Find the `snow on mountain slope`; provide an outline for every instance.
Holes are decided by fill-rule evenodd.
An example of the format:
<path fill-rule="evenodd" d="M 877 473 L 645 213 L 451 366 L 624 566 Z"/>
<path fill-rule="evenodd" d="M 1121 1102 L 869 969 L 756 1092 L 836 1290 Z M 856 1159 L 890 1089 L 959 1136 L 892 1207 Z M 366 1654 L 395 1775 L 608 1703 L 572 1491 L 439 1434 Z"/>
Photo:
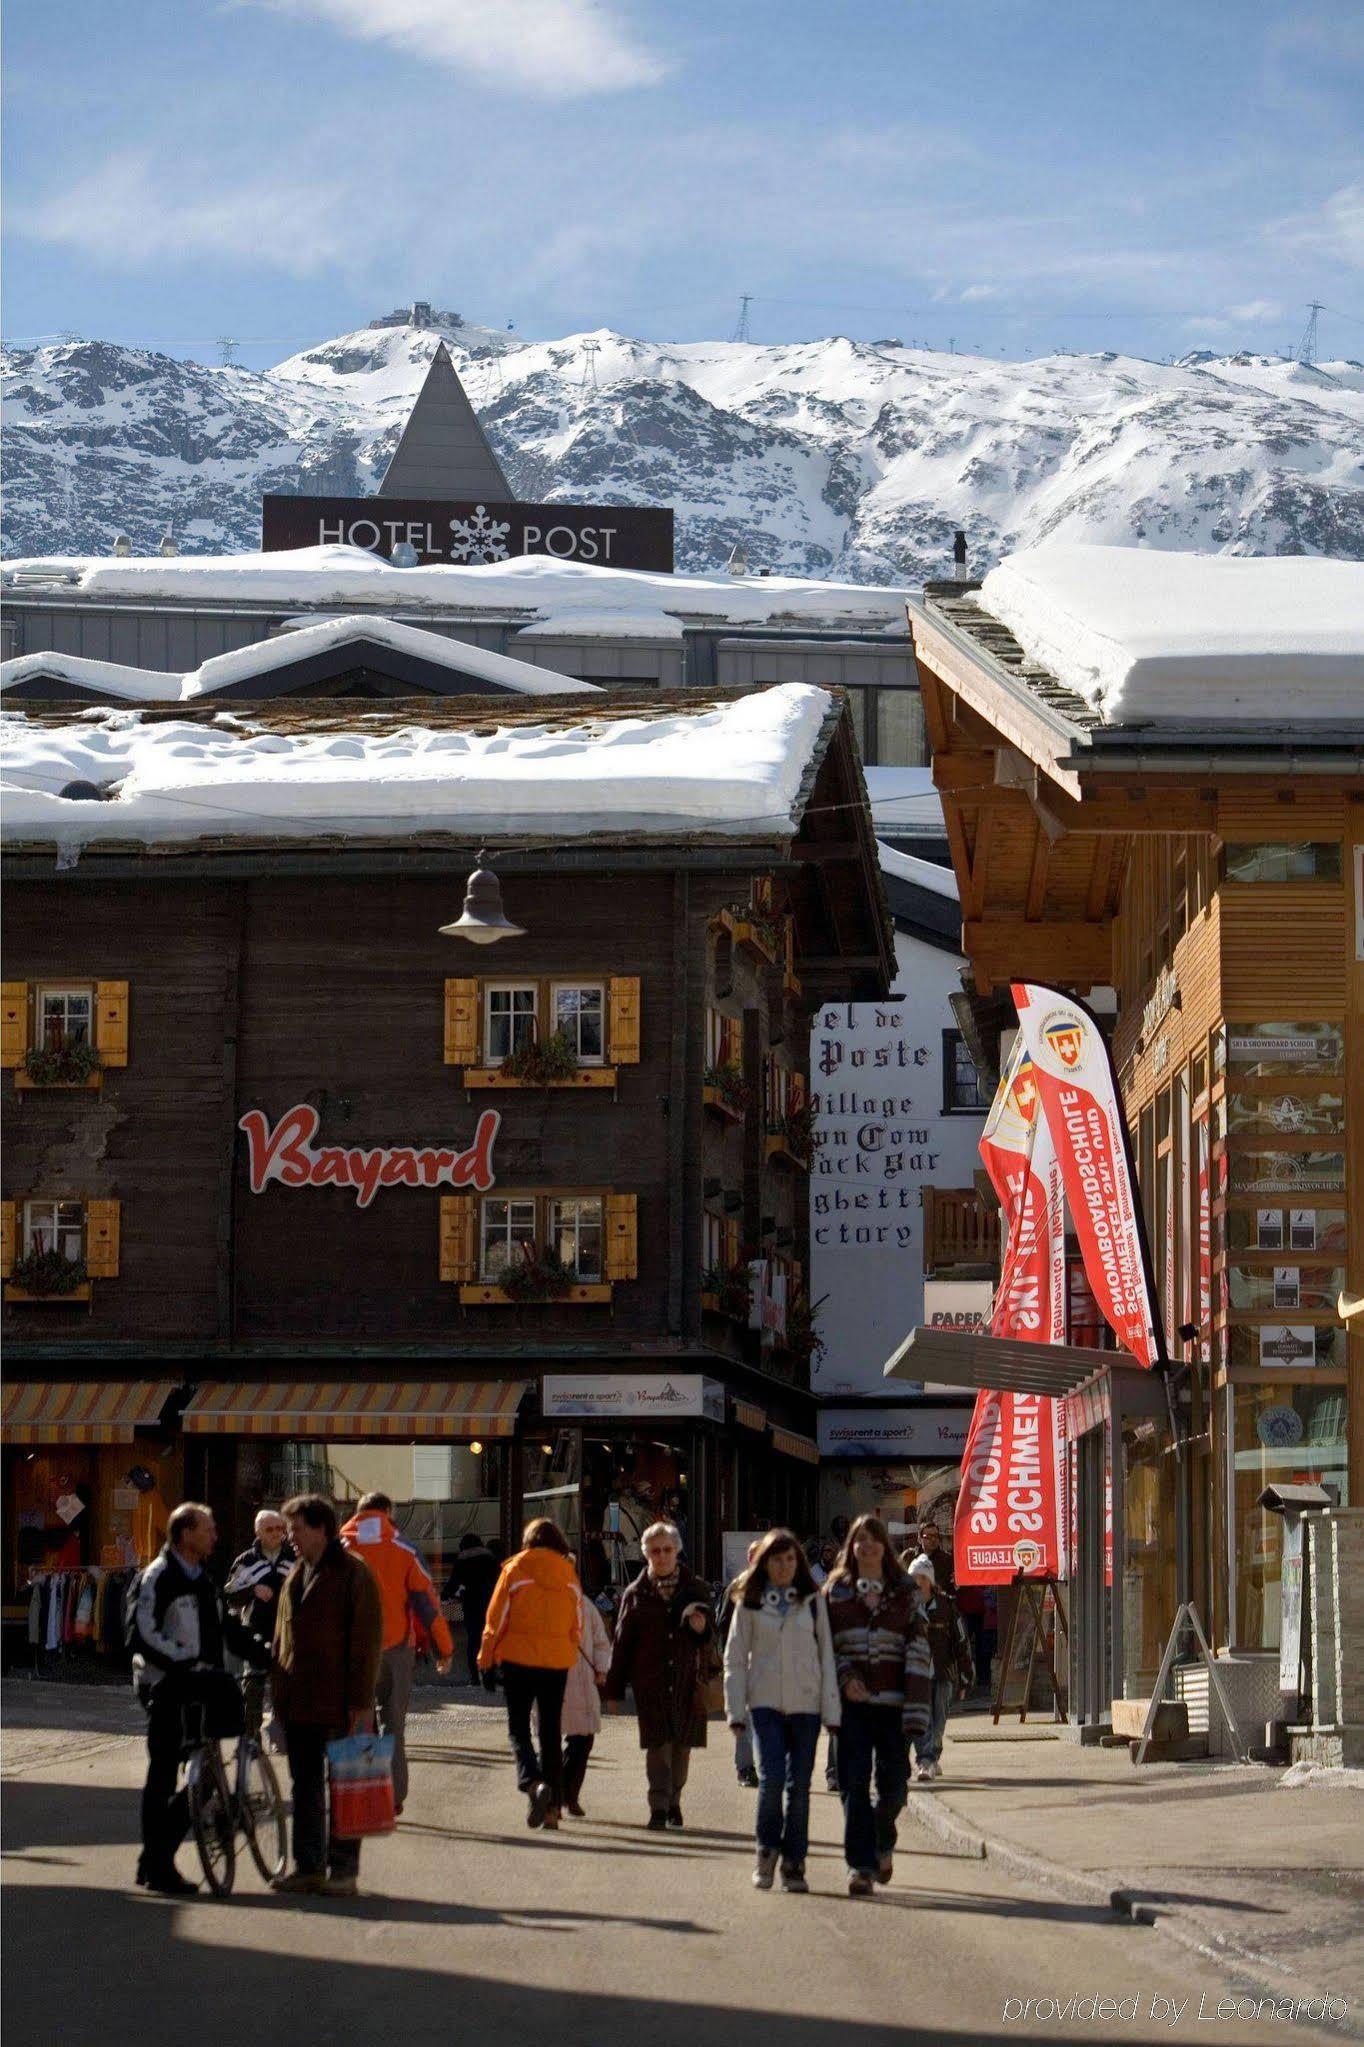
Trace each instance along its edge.
<path fill-rule="evenodd" d="M 8 353 L 6 549 L 11 555 L 107 551 L 120 531 L 149 552 L 168 528 L 186 553 L 254 547 L 264 491 L 370 494 L 382 475 L 438 341 L 443 337 L 516 491 L 524 498 L 670 504 L 677 510 L 679 567 L 711 570 L 743 539 L 753 566 L 839 580 L 904 583 L 945 571 L 956 526 L 968 529 L 973 571 L 1046 537 L 1240 553 L 1318 553 L 1364 559 L 1364 370 L 1353 362 L 1309 367 L 1264 357 L 1196 355 L 1170 366 L 1107 354 L 1006 362 L 841 339 L 786 345 L 650 343 L 605 331 L 536 344 L 441 313 L 418 327 L 395 315 L 295 356 L 264 373 L 208 367 L 94 341 Z"/>

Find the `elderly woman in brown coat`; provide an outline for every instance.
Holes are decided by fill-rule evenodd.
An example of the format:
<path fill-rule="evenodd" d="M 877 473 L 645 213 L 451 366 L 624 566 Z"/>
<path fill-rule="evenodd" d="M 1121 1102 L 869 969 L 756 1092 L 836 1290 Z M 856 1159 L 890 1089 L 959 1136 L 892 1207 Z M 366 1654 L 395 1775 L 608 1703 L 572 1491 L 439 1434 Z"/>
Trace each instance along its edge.
<path fill-rule="evenodd" d="M 710 1666 L 716 1663 L 711 1595 L 705 1583 L 680 1562 L 680 1533 L 672 1523 L 659 1522 L 646 1529 L 641 1541 L 647 1567 L 626 1589 L 621 1601 L 611 1665 L 603 1691 L 609 1704 L 616 1710 L 628 1687 L 634 1691 L 641 1747 L 645 1749 L 650 1831 L 682 1827 L 681 1794 L 687 1781 L 691 1748 L 707 1744 L 704 1687 Z"/>

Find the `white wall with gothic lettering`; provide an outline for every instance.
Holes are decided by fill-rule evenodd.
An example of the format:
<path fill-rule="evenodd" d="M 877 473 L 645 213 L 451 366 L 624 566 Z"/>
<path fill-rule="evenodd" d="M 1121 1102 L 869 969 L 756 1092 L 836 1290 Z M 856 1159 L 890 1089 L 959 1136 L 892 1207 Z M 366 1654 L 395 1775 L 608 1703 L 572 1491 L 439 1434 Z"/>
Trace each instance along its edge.
<path fill-rule="evenodd" d="M 970 1187 L 985 1113 L 944 1112 L 943 1033 L 954 1026 L 947 998 L 960 990 L 961 959 L 898 930 L 896 993 L 884 1003 L 830 1006 L 816 1015 L 811 1038 L 811 1073 L 816 1139 L 811 1188 L 811 1292 L 826 1350 L 812 1365 L 812 1389 L 823 1398 L 887 1393 L 881 1368 L 910 1328 L 923 1318 L 923 1187 Z M 897 1380 L 895 1393 L 914 1390 Z"/>

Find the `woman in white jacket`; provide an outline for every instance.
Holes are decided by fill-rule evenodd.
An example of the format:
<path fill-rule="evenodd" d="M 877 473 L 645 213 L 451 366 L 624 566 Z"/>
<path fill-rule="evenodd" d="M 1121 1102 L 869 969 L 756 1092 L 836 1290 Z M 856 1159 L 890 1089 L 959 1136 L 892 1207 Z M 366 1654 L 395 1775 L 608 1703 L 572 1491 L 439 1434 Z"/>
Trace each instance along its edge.
<path fill-rule="evenodd" d="M 580 1594 L 581 1626 L 577 1659 L 568 1674 L 563 1706 L 562 1729 L 564 1737 L 564 1782 L 566 1811 L 577 1818 L 585 1815 L 580 1800 L 589 1758 L 601 1721 L 600 1689 L 611 1665 L 612 1649 L 610 1636 L 600 1611 L 591 1600 Z"/>
<path fill-rule="evenodd" d="M 724 1676 L 726 1716 L 736 1737 L 751 1723 L 759 1776 L 754 1887 L 770 1891 L 779 1862 L 783 1890 L 805 1893 L 810 1784 L 821 1725 L 833 1730 L 840 1724 L 841 1708 L 828 1615 L 796 1537 L 788 1529 L 769 1531 L 733 1591 L 735 1611 L 726 1646 Z"/>

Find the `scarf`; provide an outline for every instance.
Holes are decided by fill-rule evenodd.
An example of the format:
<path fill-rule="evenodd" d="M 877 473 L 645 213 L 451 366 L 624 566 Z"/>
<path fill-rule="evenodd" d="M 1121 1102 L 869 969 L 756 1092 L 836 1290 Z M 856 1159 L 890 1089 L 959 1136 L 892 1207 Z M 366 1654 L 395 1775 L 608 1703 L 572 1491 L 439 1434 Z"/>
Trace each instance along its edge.
<path fill-rule="evenodd" d="M 651 1590 L 666 1603 L 670 1603 L 677 1591 L 680 1579 L 680 1566 L 675 1566 L 671 1573 L 665 1577 L 656 1577 L 650 1571 L 648 1581 Z"/>

